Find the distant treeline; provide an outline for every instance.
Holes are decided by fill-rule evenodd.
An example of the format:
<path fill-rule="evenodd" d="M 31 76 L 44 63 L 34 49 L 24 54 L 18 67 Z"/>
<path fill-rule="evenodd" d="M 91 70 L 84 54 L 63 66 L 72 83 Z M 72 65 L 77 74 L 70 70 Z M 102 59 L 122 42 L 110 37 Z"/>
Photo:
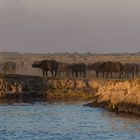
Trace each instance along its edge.
<path fill-rule="evenodd" d="M 10 56 L 8 55 L 13 56 L 19 56 L 23 55 L 30 56 L 36 56 L 34 55 L 41 56 L 39 55 L 43 56 L 50 55 L 54 56 L 57 55 L 57 56 L 61 55 L 59 56 L 64 55 L 68 55 L 72 56 L 70 55 L 74 56 L 72 55 L 88 56 L 99 56 L 97 55 L 104 56 L 111 56 L 109 55 L 114 56 L 118 56 L 129 55 L 133 56 L 138 55 L 140 55 L 140 52 L 130 53 L 125 52 L 127 53 L 96 53 L 92 52 L 94 53 L 90 52 L 81 53 L 79 52 L 75 52 L 71 53 L 67 52 L 61 52 L 47 53 L 26 53 L 14 52 L 10 52 L 6 51 L 4 52 L 0 52 L 0 56 Z"/>

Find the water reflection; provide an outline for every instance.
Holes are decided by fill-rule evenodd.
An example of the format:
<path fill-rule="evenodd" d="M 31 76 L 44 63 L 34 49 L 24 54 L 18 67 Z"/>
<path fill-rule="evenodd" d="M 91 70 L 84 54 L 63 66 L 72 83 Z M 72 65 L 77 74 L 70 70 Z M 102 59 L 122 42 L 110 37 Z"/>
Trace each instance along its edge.
<path fill-rule="evenodd" d="M 5 105 L 3 104 L 8 105 L 21 104 L 19 105 L 24 104 L 36 104 L 34 103 L 42 101 L 45 99 L 41 98 L 13 98 L 9 99 L 7 98 L 4 98 L 0 99 L 0 105 Z"/>
<path fill-rule="evenodd" d="M 82 105 L 86 104 L 86 101 L 84 99 L 70 98 L 58 98 L 60 99 L 56 98 L 51 98 L 49 99 L 41 97 L 39 98 L 10 98 L 12 99 L 5 98 L 1 98 L 0 101 L 0 105 L 13 105 L 20 104 L 18 105 L 25 104 L 31 104 L 42 103 L 46 104 L 44 103 L 51 104 L 84 104 Z"/>
<path fill-rule="evenodd" d="M 134 114 L 126 113 L 121 113 L 109 112 L 105 111 L 103 114 L 103 116 L 106 120 L 110 120 L 109 123 L 110 126 L 112 126 L 112 130 L 115 131 L 129 131 L 130 133 L 139 132 L 140 132 L 140 125 L 137 124 L 140 124 L 140 117 Z"/>

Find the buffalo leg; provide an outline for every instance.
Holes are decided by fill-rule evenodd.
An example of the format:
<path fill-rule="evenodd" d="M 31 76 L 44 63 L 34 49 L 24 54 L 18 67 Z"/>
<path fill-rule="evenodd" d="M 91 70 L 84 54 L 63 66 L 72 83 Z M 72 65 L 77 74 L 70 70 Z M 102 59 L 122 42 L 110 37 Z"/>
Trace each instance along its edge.
<path fill-rule="evenodd" d="M 46 71 L 42 70 L 43 76 L 45 76 L 45 72 Z"/>
<path fill-rule="evenodd" d="M 57 70 L 55 70 L 55 78 L 57 75 Z"/>
<path fill-rule="evenodd" d="M 109 73 L 107 71 L 106 74 L 106 78 L 108 78 Z"/>
<path fill-rule="evenodd" d="M 119 73 L 119 77 L 120 79 L 122 75 L 120 71 Z"/>
<path fill-rule="evenodd" d="M 46 77 L 48 77 L 48 71 L 46 71 Z"/>
<path fill-rule="evenodd" d="M 78 77 L 78 72 L 76 72 L 76 77 Z"/>
<path fill-rule="evenodd" d="M 99 74 L 97 71 L 96 74 L 97 79 Z"/>
<path fill-rule="evenodd" d="M 82 77 L 82 72 L 80 72 L 80 77 Z"/>
<path fill-rule="evenodd" d="M 105 77 L 105 73 L 103 71 L 102 76 L 103 79 Z"/>
<path fill-rule="evenodd" d="M 111 77 L 112 79 L 112 72 L 110 72 Z"/>
<path fill-rule="evenodd" d="M 87 72 L 83 72 L 83 75 L 85 79 L 86 73 Z"/>
<path fill-rule="evenodd" d="M 73 78 L 74 75 L 74 71 L 71 72 Z"/>
<path fill-rule="evenodd" d="M 51 72 L 53 78 L 53 69 Z"/>

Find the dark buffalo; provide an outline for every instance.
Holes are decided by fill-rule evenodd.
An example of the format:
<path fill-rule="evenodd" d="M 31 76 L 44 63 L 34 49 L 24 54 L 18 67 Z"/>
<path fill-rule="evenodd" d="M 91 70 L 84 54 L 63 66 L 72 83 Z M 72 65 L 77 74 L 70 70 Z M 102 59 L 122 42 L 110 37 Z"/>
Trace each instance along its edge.
<path fill-rule="evenodd" d="M 139 70 L 139 66 L 137 64 L 133 63 L 125 63 L 123 66 L 123 71 L 125 75 L 125 77 L 127 77 L 128 78 L 131 73 L 131 77 L 138 77 Z"/>
<path fill-rule="evenodd" d="M 121 78 L 123 71 L 123 67 L 121 63 L 119 62 L 105 62 L 101 64 L 98 69 L 103 72 L 103 76 L 105 72 L 107 78 L 108 76 L 109 78 L 109 73 L 112 79 L 113 75 L 111 74 L 115 73 L 119 73 L 119 78 Z"/>
<path fill-rule="evenodd" d="M 99 73 L 103 73 L 102 74 L 104 78 L 104 69 L 102 69 L 100 68 L 103 63 L 104 65 L 104 62 L 98 62 L 89 64 L 88 63 L 87 70 L 94 71 L 95 71 L 96 75 L 96 77 L 99 77 Z"/>
<path fill-rule="evenodd" d="M 44 75 L 48 76 L 48 71 L 50 71 L 52 75 L 52 77 L 56 76 L 55 77 L 57 76 L 58 62 L 54 60 L 41 60 L 43 61 L 35 62 L 32 64 L 33 69 L 34 68 L 40 68 L 42 71 L 43 72 L 43 76 L 46 76 Z"/>
<path fill-rule="evenodd" d="M 58 73 L 59 75 L 64 74 L 65 76 L 69 76 L 70 74 L 69 64 L 60 62 L 58 64 Z"/>
<path fill-rule="evenodd" d="M 139 77 L 140 69 L 140 64 L 138 62 L 137 66 L 138 64 L 138 75 Z"/>
<path fill-rule="evenodd" d="M 70 64 L 69 67 L 70 71 L 71 69 L 72 75 L 73 77 L 75 75 L 77 78 L 79 73 L 81 77 L 83 75 L 84 78 L 86 75 L 86 65 L 83 63 L 78 63 L 76 64 L 75 62 L 74 64 Z"/>

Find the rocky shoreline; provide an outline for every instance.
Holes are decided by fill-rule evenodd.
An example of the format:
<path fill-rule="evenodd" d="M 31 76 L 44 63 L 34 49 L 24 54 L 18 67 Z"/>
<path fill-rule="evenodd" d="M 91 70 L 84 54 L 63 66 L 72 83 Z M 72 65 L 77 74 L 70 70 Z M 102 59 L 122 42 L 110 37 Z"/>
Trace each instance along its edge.
<path fill-rule="evenodd" d="M 88 106 L 101 107 L 117 112 L 121 112 L 132 113 L 140 115 L 140 79 L 121 80 L 109 79 L 93 79 L 65 78 L 54 78 L 56 79 L 48 78 L 43 78 L 35 76 L 13 75 L 0 75 L 0 98 L 10 98 L 8 99 L 15 98 L 30 98 L 30 97 L 50 99 L 55 99 L 59 100 L 64 99 L 68 100 L 71 99 L 91 101 L 91 102 L 87 104 Z"/>

